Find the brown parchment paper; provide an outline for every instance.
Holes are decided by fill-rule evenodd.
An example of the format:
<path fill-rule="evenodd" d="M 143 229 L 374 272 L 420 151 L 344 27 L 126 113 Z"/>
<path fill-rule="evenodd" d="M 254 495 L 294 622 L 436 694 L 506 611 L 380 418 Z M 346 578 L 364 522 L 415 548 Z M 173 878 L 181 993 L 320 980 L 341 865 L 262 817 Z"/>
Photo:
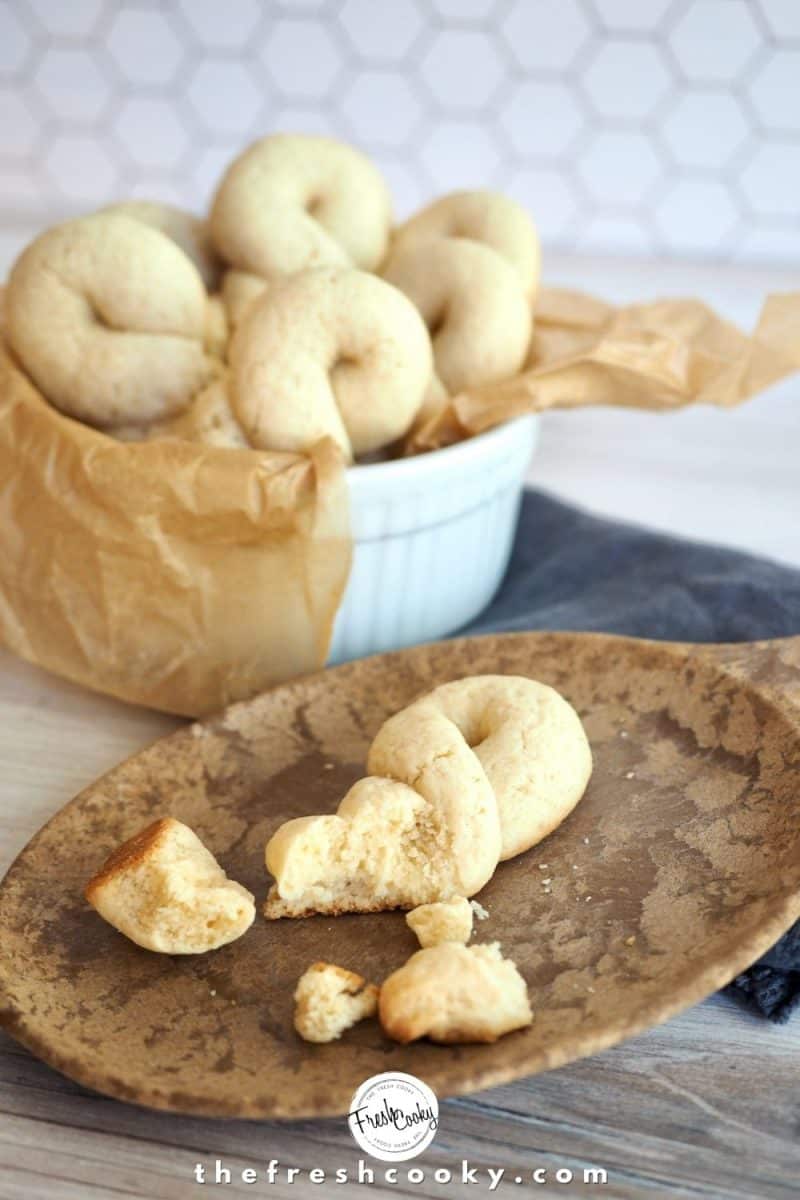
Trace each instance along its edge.
<path fill-rule="evenodd" d="M 97 690 L 166 711 L 199 716 L 324 664 L 334 618 L 348 577 L 351 554 L 347 485 L 343 462 L 332 443 L 322 442 L 307 456 L 214 448 L 175 441 L 122 443 L 56 413 L 3 349 L 0 324 L 0 640 L 24 658 Z M 615 404 L 661 412 L 694 403 L 734 406 L 800 366 L 800 293 L 770 296 L 750 337 L 695 300 L 668 300 L 617 308 L 590 296 L 551 287 L 538 300 L 529 363 L 514 379 L 458 395 L 411 433 L 405 452 L 434 450 L 527 412 Z"/>
<path fill-rule="evenodd" d="M 595 297 L 565 289 L 544 288 L 537 302 L 531 347 L 525 371 L 508 380 L 461 393 L 412 433 L 406 448 L 411 453 L 434 449 L 486 430 L 516 416 L 545 410 L 611 405 L 665 412 L 697 402 L 725 407 L 735 406 L 800 367 L 800 292 L 770 295 L 765 301 L 753 334 L 748 336 L 697 299 L 671 299 L 615 307 Z"/>
<path fill-rule="evenodd" d="M 184 715 L 202 715 L 325 662 L 332 624 L 348 576 L 351 551 L 347 487 L 339 453 L 332 442 L 321 442 L 309 456 L 216 448 L 176 441 L 122 443 L 56 413 L 0 348 L 0 640 L 24 658 L 78 682 L 129 701 Z"/>

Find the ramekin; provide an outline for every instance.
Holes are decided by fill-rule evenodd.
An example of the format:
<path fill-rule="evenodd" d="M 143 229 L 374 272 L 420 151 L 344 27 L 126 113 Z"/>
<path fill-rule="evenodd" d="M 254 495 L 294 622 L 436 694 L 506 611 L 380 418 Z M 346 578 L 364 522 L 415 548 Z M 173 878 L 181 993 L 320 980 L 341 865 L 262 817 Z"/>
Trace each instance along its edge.
<path fill-rule="evenodd" d="M 328 662 L 332 664 L 439 638 L 466 624 L 488 604 L 498 588 L 508 564 L 517 524 L 525 473 L 538 439 L 538 417 L 528 415 L 442 450 L 391 462 L 356 466 L 348 470 L 354 555 L 350 577 L 335 623 Z"/>

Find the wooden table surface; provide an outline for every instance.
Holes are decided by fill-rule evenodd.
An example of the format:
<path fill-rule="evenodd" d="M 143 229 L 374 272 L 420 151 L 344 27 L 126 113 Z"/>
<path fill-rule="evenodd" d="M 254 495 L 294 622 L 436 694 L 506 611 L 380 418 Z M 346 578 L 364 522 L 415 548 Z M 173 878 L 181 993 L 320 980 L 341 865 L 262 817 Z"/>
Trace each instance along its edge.
<path fill-rule="evenodd" d="M 440 1133 L 418 1165 L 460 1168 L 461 1159 L 523 1175 L 537 1168 L 573 1170 L 577 1183 L 535 1188 L 535 1194 L 592 1194 L 580 1181 L 584 1166 L 603 1166 L 609 1173 L 605 1196 L 766 1198 L 796 1196 L 800 1177 L 800 1020 L 779 1028 L 750 1015 L 726 998 L 716 997 L 664 1025 L 610 1051 L 550 1073 L 442 1105 Z M 252 1197 L 268 1186 L 235 1185 L 236 1172 L 248 1166 L 262 1169 L 272 1157 L 289 1166 L 352 1169 L 358 1157 L 343 1119 L 296 1124 L 227 1122 L 151 1113 L 87 1092 L 40 1063 L 0 1032 L 0 1197 L 4 1200 L 97 1200 L 111 1196 L 172 1198 L 201 1194 L 192 1174 L 196 1162 L 212 1167 L 217 1157 L 232 1170 L 232 1183 L 219 1194 Z M 91 694 L 22 663 L 0 649 L 0 874 L 39 826 L 86 783 L 144 744 L 176 727 L 178 721 Z M 450 1189 L 432 1183 L 427 1187 L 374 1186 L 370 1194 L 446 1195 Z M 312 1183 L 297 1181 L 270 1188 L 269 1195 L 296 1197 L 320 1192 Z"/>
<path fill-rule="evenodd" d="M 440 1131 L 431 1149 L 415 1162 L 429 1174 L 426 1184 L 383 1184 L 378 1162 L 372 1195 L 487 1194 L 487 1167 L 507 1169 L 500 1195 L 522 1177 L 521 1194 L 745 1198 L 796 1197 L 800 1184 L 800 1020 L 777 1028 L 742 1011 L 728 999 L 716 997 L 621 1047 L 562 1069 L 442 1106 Z M 198 1162 L 213 1171 L 216 1158 L 233 1173 L 220 1195 L 298 1197 L 327 1191 L 302 1178 L 269 1186 L 264 1180 L 264 1165 L 275 1157 L 285 1167 L 354 1169 L 358 1155 L 343 1120 L 296 1124 L 221 1122 L 150 1113 L 87 1092 L 61 1077 L 0 1033 L 0 1200 L 98 1200 L 102 1197 L 182 1197 L 203 1194 L 192 1173 Z M 689 413 L 670 419 L 616 413 L 552 415 L 545 426 L 542 448 L 532 467 L 531 479 L 601 510 L 741 545 L 800 564 L 797 455 L 800 444 L 800 383 L 780 387 L 741 415 Z M 85 692 L 18 661 L 0 649 L 0 875 L 37 828 L 81 787 L 147 742 L 175 727 L 177 721 Z M 774 272 L 747 276 L 672 267 L 659 278 L 661 292 L 698 291 L 746 321 L 756 309 L 756 294 L 788 283 Z M 592 276 L 594 289 L 623 299 L 654 292 L 652 277 L 634 265 L 598 267 Z M 432 1181 L 435 1166 L 460 1171 L 462 1158 L 482 1169 L 480 1187 L 443 1186 Z M 592 1166 L 608 1170 L 606 1187 L 582 1185 L 581 1171 Z M 587 275 L 568 262 L 553 276 L 568 284 Z M 547 1169 L 549 1182 L 535 1187 L 529 1178 L 535 1168 Z M 260 1171 L 255 1186 L 240 1182 L 245 1166 Z M 575 1173 L 572 1184 L 555 1183 L 558 1168 Z M 356 1187 L 338 1187 L 333 1194 L 352 1195 Z"/>

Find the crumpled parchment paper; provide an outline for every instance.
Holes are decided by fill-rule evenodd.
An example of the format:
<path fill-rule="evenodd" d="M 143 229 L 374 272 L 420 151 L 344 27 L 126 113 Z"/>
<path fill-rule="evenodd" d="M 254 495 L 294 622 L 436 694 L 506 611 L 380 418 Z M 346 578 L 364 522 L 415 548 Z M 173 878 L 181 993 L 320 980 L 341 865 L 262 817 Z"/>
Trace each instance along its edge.
<path fill-rule="evenodd" d="M 462 393 L 411 435 L 406 450 L 412 453 L 433 449 L 458 441 L 525 413 L 606 405 L 666 411 L 697 403 L 728 407 L 737 405 L 800 367 L 800 292 L 768 296 L 753 333 L 748 336 L 697 299 L 672 299 L 615 307 L 595 297 L 564 289 L 544 288 L 539 297 L 531 347 L 525 371 L 507 380 Z"/>
<path fill-rule="evenodd" d="M 0 640 L 23 658 L 87 686 L 138 704 L 190 716 L 203 715 L 324 663 L 333 622 L 348 576 L 351 551 L 346 477 L 334 443 L 321 442 L 309 456 L 207 447 L 175 440 L 123 443 L 58 414 L 4 353 L 0 351 Z"/>
<path fill-rule="evenodd" d="M 206 447 L 177 441 L 122 443 L 56 413 L 0 344 L 0 641 L 23 657 L 82 684 L 135 703 L 186 715 L 201 715 L 325 664 L 335 614 L 346 584 L 352 555 L 345 467 L 333 443 L 321 442 L 308 456 Z M 476 434 L 525 412 L 614 404 L 663 412 L 693 403 L 734 406 L 800 366 L 800 293 L 769 296 L 752 336 L 746 335 L 696 300 L 667 300 L 616 308 L 596 298 L 566 290 L 544 289 L 538 303 L 531 351 L 525 371 L 507 381 L 460 394 L 409 437 L 406 452 L 428 451 Z"/>

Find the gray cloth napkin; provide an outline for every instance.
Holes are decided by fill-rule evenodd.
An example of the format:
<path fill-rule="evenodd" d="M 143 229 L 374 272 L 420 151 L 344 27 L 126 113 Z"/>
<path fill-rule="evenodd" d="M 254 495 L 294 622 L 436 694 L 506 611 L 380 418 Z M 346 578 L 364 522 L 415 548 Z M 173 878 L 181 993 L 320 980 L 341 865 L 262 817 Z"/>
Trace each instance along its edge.
<path fill-rule="evenodd" d="M 531 489 L 523 495 L 521 517 L 510 564 L 500 591 L 486 610 L 459 634 L 542 629 L 600 631 L 659 639 L 700 642 L 735 642 L 800 634 L 800 571 L 730 549 L 675 538 L 627 524 L 598 518 Z M 800 921 L 772 949 L 730 985 L 730 990 L 763 1016 L 783 1022 L 800 1002 Z"/>

